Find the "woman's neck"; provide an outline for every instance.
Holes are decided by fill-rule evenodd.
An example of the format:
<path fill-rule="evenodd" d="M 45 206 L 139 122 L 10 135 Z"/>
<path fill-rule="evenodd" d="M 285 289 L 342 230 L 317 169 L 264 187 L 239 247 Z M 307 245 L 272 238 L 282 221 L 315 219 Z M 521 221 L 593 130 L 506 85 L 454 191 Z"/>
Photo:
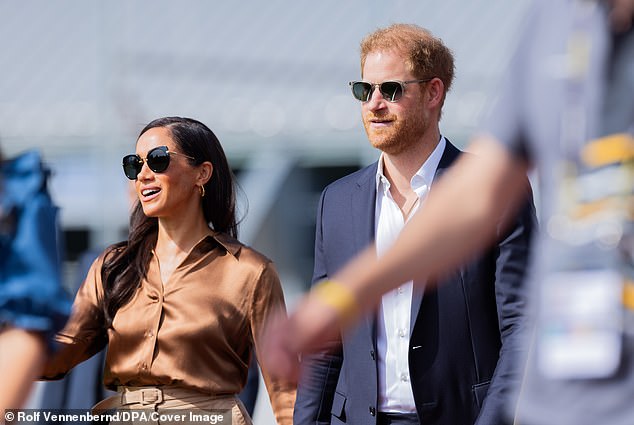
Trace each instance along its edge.
<path fill-rule="evenodd" d="M 159 226 L 156 246 L 155 251 L 160 257 L 164 254 L 169 255 L 176 255 L 189 252 L 195 244 L 199 241 L 206 235 L 212 232 L 201 213 L 199 218 L 195 220 L 174 219 L 176 220 L 159 219 Z"/>

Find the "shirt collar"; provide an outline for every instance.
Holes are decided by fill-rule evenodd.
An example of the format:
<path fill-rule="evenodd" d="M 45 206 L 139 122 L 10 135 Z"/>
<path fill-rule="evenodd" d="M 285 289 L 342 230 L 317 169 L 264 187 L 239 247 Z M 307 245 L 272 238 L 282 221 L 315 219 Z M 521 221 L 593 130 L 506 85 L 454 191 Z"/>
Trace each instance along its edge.
<path fill-rule="evenodd" d="M 224 233 L 217 232 L 213 231 L 213 233 L 205 237 L 207 238 L 211 238 L 214 240 L 233 256 L 237 258 L 238 253 L 241 249 L 242 245 L 240 242 L 235 239 Z"/>
<path fill-rule="evenodd" d="M 412 189 L 415 191 L 424 185 L 431 186 L 439 164 L 446 146 L 446 141 L 443 135 L 441 136 L 438 144 L 427 159 L 411 179 L 410 182 Z M 390 182 L 384 174 L 384 153 L 381 153 L 378 163 L 376 178 L 376 186 L 377 194 L 382 188 L 385 192 L 389 191 L 390 186 Z"/>
<path fill-rule="evenodd" d="M 225 249 L 228 253 L 237 258 L 239 252 L 242 246 L 240 242 L 226 234 L 209 229 L 209 233 L 201 238 L 191 249 L 190 254 L 195 252 L 200 249 L 207 250 L 203 248 L 206 242 L 211 240 L 217 245 L 218 245 Z M 154 249 L 152 249 L 152 254 L 155 255 Z"/>

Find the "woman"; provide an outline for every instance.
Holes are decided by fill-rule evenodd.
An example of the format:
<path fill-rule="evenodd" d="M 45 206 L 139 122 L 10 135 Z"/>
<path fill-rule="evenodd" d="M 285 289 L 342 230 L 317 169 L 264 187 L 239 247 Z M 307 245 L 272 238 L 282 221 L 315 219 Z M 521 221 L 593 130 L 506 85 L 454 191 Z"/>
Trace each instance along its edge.
<path fill-rule="evenodd" d="M 234 424 L 251 424 L 250 419 L 235 396 L 245 384 L 250 353 L 258 344 L 257 336 L 269 311 L 284 304 L 281 286 L 274 267 L 269 260 L 236 240 L 235 198 L 233 177 L 218 139 L 204 124 L 188 118 L 168 117 L 152 121 L 141 132 L 136 145 L 137 154 L 124 157 L 123 166 L 126 176 L 134 182 L 139 201 L 132 212 L 129 240 L 110 247 L 94 262 L 75 300 L 69 323 L 56 339 L 64 346 L 46 369 L 45 377 L 58 377 L 108 344 L 104 378 L 106 386 L 118 389 L 119 394 L 99 403 L 94 409 L 180 409 L 231 410 Z M 278 424 L 291 424 L 295 390 L 269 379 L 264 369 L 263 373 Z"/>

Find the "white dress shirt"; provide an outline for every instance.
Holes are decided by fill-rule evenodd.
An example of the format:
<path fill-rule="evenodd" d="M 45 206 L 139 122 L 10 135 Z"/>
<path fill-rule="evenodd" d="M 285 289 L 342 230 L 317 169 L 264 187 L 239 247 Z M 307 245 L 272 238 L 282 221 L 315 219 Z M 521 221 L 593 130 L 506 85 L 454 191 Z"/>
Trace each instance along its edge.
<path fill-rule="evenodd" d="M 378 383 L 378 410 L 382 412 L 403 413 L 415 413 L 416 409 L 410 379 L 408 360 L 408 354 L 411 331 L 410 326 L 413 281 L 408 281 L 384 295 L 378 312 L 377 329 Z M 375 211 L 376 248 L 378 257 L 384 254 L 394 242 L 405 224 L 402 212 L 392 197 L 390 190 L 390 183 L 383 173 L 383 153 L 379 160 L 376 178 L 377 193 Z M 445 139 L 441 136 L 439 144 L 410 181 L 411 187 L 419 198 L 409 214 L 408 220 L 420 206 L 428 192 L 446 145 Z"/>

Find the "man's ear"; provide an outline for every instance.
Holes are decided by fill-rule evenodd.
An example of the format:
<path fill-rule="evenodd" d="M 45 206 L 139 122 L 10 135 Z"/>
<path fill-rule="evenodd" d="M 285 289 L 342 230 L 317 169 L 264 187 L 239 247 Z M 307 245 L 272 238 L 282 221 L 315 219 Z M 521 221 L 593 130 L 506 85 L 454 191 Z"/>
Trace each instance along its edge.
<path fill-rule="evenodd" d="M 213 173 L 213 166 L 211 162 L 207 161 L 204 162 L 198 166 L 199 168 L 198 177 L 197 181 L 198 185 L 203 185 L 207 183 L 211 178 Z"/>
<path fill-rule="evenodd" d="M 429 81 L 426 93 L 427 98 L 426 99 L 428 102 L 430 107 L 442 106 L 444 101 L 444 97 L 445 91 L 444 84 L 440 78 L 436 77 Z"/>

